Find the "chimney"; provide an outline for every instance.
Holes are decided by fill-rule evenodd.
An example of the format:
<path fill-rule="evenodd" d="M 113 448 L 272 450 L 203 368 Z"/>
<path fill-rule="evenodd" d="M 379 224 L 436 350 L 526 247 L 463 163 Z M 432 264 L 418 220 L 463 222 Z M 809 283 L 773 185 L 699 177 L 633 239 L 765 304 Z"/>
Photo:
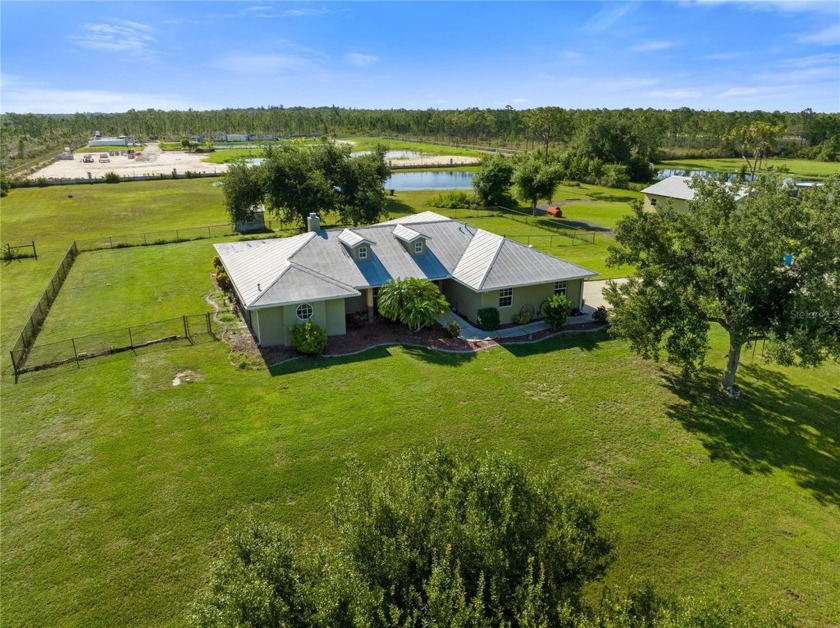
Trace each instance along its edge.
<path fill-rule="evenodd" d="M 316 232 L 320 230 L 320 221 L 319 217 L 315 212 L 311 212 L 306 219 L 307 227 L 307 232 Z"/>

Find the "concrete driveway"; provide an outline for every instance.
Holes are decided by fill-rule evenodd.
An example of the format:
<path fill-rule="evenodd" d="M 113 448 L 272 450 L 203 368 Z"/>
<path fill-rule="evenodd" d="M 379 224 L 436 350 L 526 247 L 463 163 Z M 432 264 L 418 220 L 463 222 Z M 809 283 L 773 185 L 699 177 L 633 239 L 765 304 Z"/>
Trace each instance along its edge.
<path fill-rule="evenodd" d="M 584 311 L 590 313 L 602 305 L 609 308 L 609 306 L 604 299 L 603 294 L 603 290 L 608 280 L 600 280 L 598 281 L 590 281 L 584 282 L 583 296 L 585 301 Z M 625 283 L 627 279 L 622 278 L 613 280 L 618 284 Z"/>

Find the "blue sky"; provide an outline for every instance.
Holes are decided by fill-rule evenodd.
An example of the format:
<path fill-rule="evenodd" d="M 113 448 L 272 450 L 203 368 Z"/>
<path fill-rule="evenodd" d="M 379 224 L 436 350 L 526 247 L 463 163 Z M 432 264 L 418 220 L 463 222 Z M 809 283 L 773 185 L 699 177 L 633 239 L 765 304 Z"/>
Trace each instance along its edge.
<path fill-rule="evenodd" d="M 360 108 L 434 108 L 562 106 L 567 108 L 678 107 L 730 110 L 840 111 L 840 2 L 799 0 L 676 0 L 668 2 L 321 2 L 48 2 L 3 0 L 0 4 L 0 110 L 26 112 L 125 111 L 129 109 L 211 109 L 228 107 L 333 105 Z"/>

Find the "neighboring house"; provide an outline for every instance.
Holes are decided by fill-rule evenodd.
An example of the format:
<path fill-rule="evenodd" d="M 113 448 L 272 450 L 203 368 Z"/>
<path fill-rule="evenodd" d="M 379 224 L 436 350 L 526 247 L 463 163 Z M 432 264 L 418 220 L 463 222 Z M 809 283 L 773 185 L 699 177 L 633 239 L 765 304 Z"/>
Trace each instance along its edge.
<path fill-rule="evenodd" d="M 537 312 L 550 296 L 564 293 L 577 308 L 582 306 L 583 280 L 597 273 L 488 232 L 428 211 L 374 225 L 356 228 L 321 230 L 317 215 L 310 214 L 309 232 L 290 237 L 218 244 L 214 245 L 233 285 L 239 304 L 258 342 L 263 346 L 289 345 L 289 328 L 309 320 L 326 329 L 329 336 L 346 334 L 346 316 L 359 312 L 374 313 L 379 288 L 389 280 L 410 277 L 426 278 L 437 283 L 455 311 L 474 322 L 479 308 L 498 307 L 502 324 L 509 323 L 524 308 L 532 307 Z"/>
<path fill-rule="evenodd" d="M 645 211 L 653 211 L 664 203 L 670 202 L 672 207 L 678 210 L 687 210 L 689 202 L 695 198 L 695 190 L 690 187 L 692 177 L 674 175 L 660 181 L 640 191 L 644 197 L 644 203 L 643 207 Z M 737 196 L 737 201 L 744 197 L 746 192 L 740 192 Z"/>

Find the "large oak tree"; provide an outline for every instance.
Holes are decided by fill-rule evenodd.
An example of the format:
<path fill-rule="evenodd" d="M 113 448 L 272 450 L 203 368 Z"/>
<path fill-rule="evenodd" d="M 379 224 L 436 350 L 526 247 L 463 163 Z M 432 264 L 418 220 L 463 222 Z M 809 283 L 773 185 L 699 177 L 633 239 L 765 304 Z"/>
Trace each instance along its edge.
<path fill-rule="evenodd" d="M 765 339 L 768 356 L 783 364 L 816 365 L 832 357 L 840 357 L 840 178 L 796 193 L 777 177 L 763 176 L 744 189 L 710 180 L 695 179 L 692 184 L 697 195 L 686 211 L 676 210 L 667 203 L 646 214 L 638 203 L 631 215 L 620 221 L 608 263 L 634 265 L 638 271 L 626 284 L 609 284 L 604 295 L 613 308 L 611 319 L 613 333 L 630 340 L 632 348 L 643 356 L 657 359 L 662 351 L 688 375 L 697 371 L 707 354 L 709 326 L 719 324 L 729 335 L 728 360 L 721 387 L 732 393 L 742 350 L 746 344 Z"/>

